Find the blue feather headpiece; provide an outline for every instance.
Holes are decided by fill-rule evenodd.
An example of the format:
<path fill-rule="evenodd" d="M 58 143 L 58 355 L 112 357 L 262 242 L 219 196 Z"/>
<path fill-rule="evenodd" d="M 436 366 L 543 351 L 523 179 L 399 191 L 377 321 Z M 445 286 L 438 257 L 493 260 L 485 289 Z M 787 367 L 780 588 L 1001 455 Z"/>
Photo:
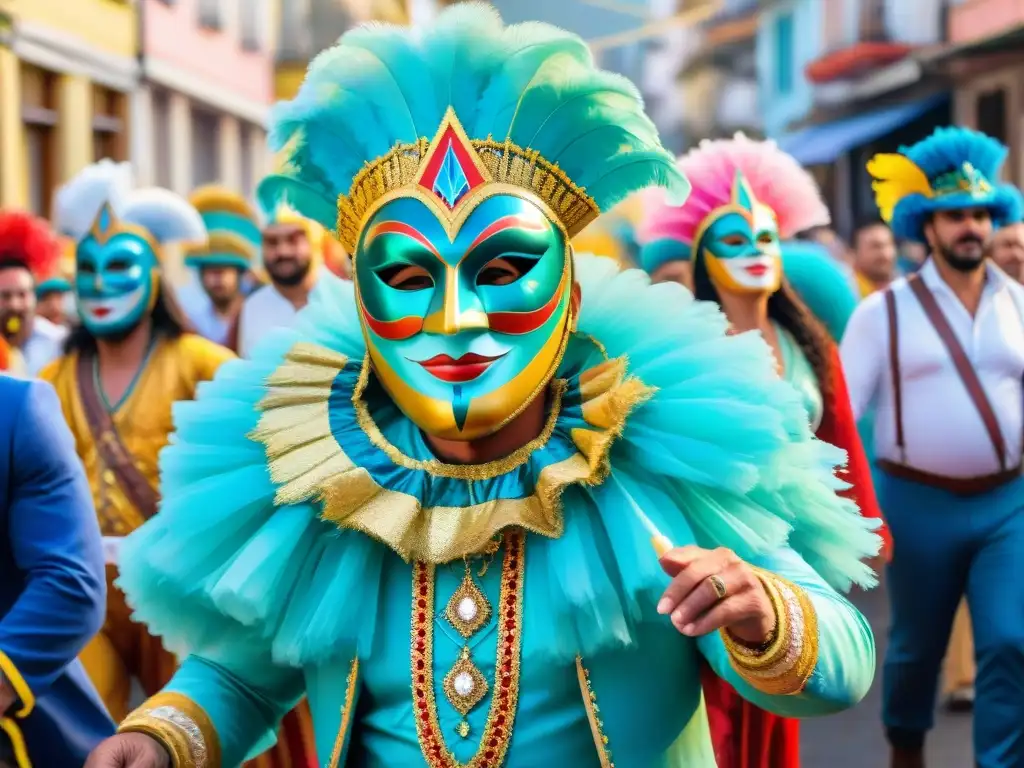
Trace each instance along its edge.
<path fill-rule="evenodd" d="M 979 207 L 988 208 L 996 227 L 1021 220 L 1023 206 L 1020 192 L 1014 186 L 997 182 L 1008 149 L 995 139 L 967 128 L 949 127 L 936 129 L 932 135 L 909 147 L 901 147 L 899 153 L 875 155 L 866 166 L 874 180 L 873 185 L 877 204 L 884 220 L 890 224 L 897 238 L 925 242 L 924 225 L 932 213 L 939 210 Z"/>
<path fill-rule="evenodd" d="M 348 251 L 354 254 L 363 225 L 380 205 L 397 196 L 417 196 L 455 226 L 491 184 L 510 185 L 534 197 L 571 238 L 604 211 L 636 190 L 655 185 L 665 187 L 676 202 L 683 202 L 690 187 L 663 146 L 634 85 L 624 77 L 596 69 L 588 45 L 575 35 L 540 22 L 505 27 L 495 9 L 475 2 L 448 7 L 425 31 L 375 24 L 356 27 L 313 61 L 297 97 L 274 108 L 270 141 L 275 151 L 286 150 L 286 171 L 263 180 L 258 193 L 265 208 L 283 201 L 335 232 Z"/>

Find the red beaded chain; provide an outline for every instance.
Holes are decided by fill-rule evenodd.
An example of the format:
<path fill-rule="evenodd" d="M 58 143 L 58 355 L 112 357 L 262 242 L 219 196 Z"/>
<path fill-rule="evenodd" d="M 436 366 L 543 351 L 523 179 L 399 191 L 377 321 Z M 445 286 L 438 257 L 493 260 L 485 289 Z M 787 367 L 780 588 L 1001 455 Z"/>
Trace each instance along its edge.
<path fill-rule="evenodd" d="M 506 532 L 504 540 L 505 555 L 503 560 L 499 606 L 496 612 L 499 630 L 496 668 L 498 672 L 488 715 L 477 754 L 466 764 L 459 763 L 447 748 L 439 725 L 434 691 L 432 646 L 434 593 L 434 566 L 415 562 L 413 569 L 412 639 L 411 647 L 413 700 L 418 737 L 423 754 L 430 768 L 498 768 L 503 762 L 509 745 L 518 703 L 522 628 L 522 607 L 524 563 L 524 534 L 519 530 Z"/>

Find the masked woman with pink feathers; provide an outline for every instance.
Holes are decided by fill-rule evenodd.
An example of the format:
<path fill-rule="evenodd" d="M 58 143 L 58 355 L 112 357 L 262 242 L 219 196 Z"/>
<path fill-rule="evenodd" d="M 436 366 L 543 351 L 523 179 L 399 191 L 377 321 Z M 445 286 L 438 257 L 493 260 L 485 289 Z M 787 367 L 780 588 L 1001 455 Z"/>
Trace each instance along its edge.
<path fill-rule="evenodd" d="M 652 193 L 639 233 L 641 265 L 656 282 L 672 279 L 681 261 L 689 262 L 695 298 L 718 303 L 736 333 L 759 332 L 773 351 L 780 376 L 787 380 L 803 403 L 816 436 L 847 451 L 849 461 L 839 477 L 850 485 L 842 494 L 857 501 L 865 517 L 880 517 L 868 462 L 856 428 L 835 341 L 805 305 L 829 306 L 831 294 L 847 289 L 840 271 L 825 263 L 810 271 L 801 253 L 799 296 L 784 274 L 788 245 L 782 241 L 801 231 L 830 223 L 829 213 L 811 176 L 772 142 L 754 141 L 738 133 L 732 140 L 706 140 L 679 160 L 679 167 L 694 187 L 683 206 L 668 206 L 659 190 Z M 732 687 L 711 675 L 704 675 L 704 686 L 716 755 L 721 768 L 796 768 L 799 764 L 799 721 L 770 714 L 742 699 Z M 889 531 L 881 529 L 886 555 L 890 547 Z"/>

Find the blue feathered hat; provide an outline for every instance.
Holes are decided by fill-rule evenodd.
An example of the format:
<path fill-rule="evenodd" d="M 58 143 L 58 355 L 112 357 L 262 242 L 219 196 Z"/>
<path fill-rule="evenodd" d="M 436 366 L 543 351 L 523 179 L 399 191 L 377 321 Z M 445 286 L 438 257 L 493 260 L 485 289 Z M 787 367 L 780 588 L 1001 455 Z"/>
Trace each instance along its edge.
<path fill-rule="evenodd" d="M 278 105 L 271 116 L 270 146 L 287 158 L 283 172 L 263 180 L 258 191 L 262 207 L 272 209 L 282 201 L 333 231 L 349 252 L 355 254 L 363 225 L 385 199 L 413 191 L 453 220 L 478 186 L 492 182 L 521 187 L 541 200 L 570 237 L 629 194 L 652 185 L 665 187 L 676 202 L 684 201 L 690 186 L 661 142 L 636 87 L 623 76 L 596 69 L 589 46 L 580 37 L 547 24 L 530 22 L 506 27 L 493 7 L 475 2 L 449 6 L 429 27 L 416 29 L 377 24 L 356 27 L 313 61 L 296 98 Z"/>
<path fill-rule="evenodd" d="M 998 182 L 999 173 L 1008 153 L 1007 148 L 998 141 L 982 133 L 961 127 L 937 128 L 932 135 L 910 147 L 901 147 L 898 153 L 877 154 L 867 163 L 867 170 L 875 180 L 872 185 L 882 218 L 891 226 L 897 238 L 925 242 L 924 225 L 934 211 L 985 206 L 990 211 L 995 226 L 1020 221 L 1024 207 L 1020 192 L 1012 185 Z"/>
<path fill-rule="evenodd" d="M 787 241 L 782 243 L 782 254 L 783 272 L 790 285 L 809 310 L 823 325 L 836 342 L 840 341 L 845 331 L 846 326 L 858 303 L 857 296 L 850 279 L 825 247 L 813 242 L 799 241 Z"/>

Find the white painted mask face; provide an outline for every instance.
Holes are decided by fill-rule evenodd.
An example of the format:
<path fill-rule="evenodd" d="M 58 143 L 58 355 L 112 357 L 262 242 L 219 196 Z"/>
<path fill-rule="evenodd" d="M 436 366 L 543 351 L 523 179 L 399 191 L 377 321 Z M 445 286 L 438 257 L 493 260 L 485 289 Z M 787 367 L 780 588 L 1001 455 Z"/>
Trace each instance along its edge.
<path fill-rule="evenodd" d="M 705 262 L 709 278 L 718 290 L 734 293 L 774 293 L 781 286 L 782 272 L 780 238 L 776 219 L 773 210 L 756 201 L 743 175 L 737 172 L 731 203 L 720 208 L 710 215 L 700 234 L 698 250 Z"/>

